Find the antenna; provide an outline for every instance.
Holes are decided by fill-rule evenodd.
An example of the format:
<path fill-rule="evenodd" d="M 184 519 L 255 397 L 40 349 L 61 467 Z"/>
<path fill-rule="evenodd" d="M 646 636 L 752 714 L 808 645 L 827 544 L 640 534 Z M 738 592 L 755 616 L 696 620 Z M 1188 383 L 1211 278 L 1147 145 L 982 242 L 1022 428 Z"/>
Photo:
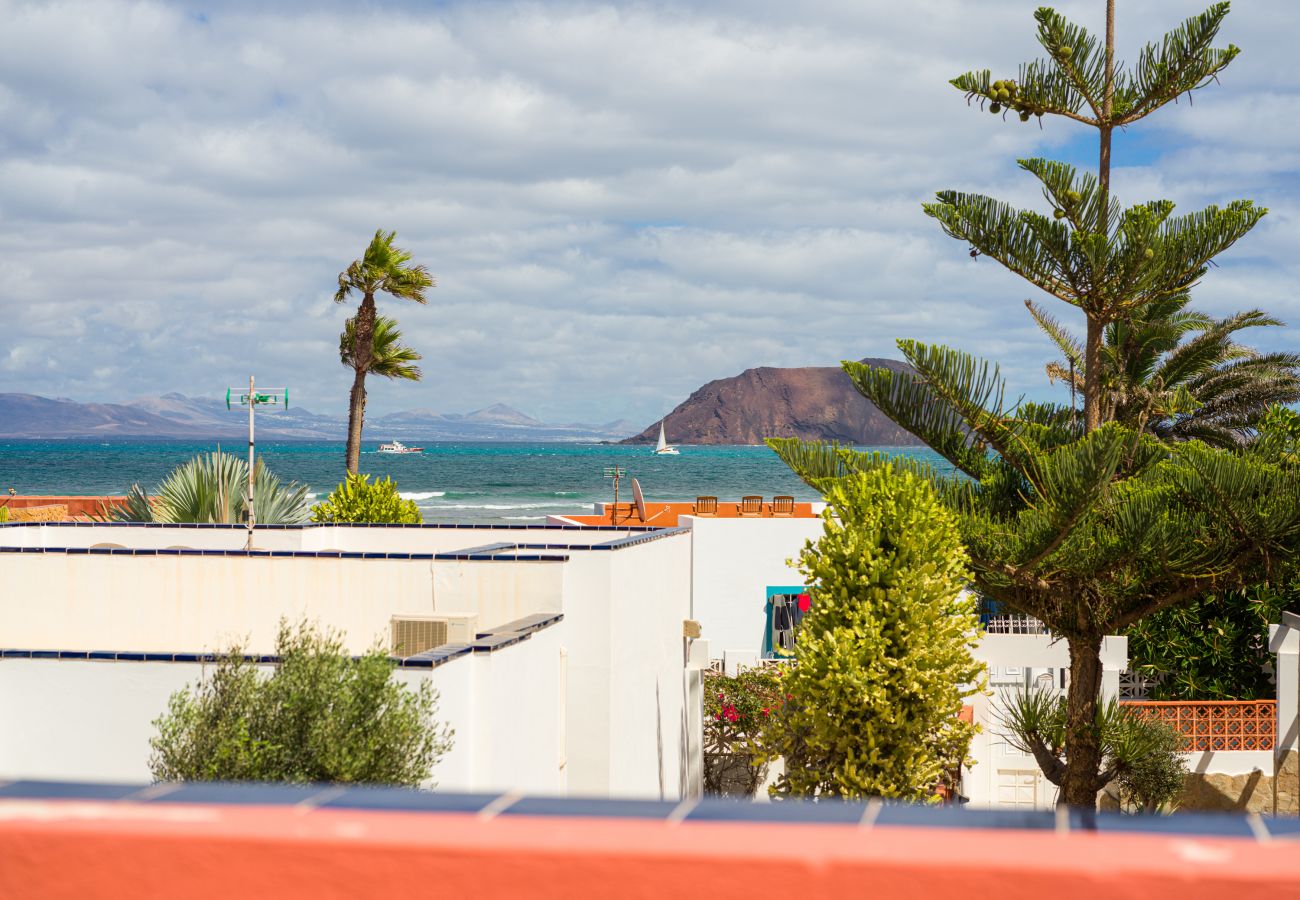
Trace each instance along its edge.
<path fill-rule="evenodd" d="M 250 375 L 247 393 L 240 393 L 243 388 L 228 388 L 226 392 L 226 404 L 228 410 L 246 406 L 248 410 L 248 443 L 249 453 L 247 487 L 247 531 L 246 550 L 252 550 L 255 521 L 254 496 L 255 453 L 254 436 L 254 418 L 256 407 L 261 406 L 277 407 L 287 410 L 289 403 L 288 388 L 264 389 L 259 392 L 255 390 L 254 377 Z"/>
<path fill-rule="evenodd" d="M 613 479 L 614 497 L 614 503 L 611 515 L 611 524 L 617 524 L 617 519 L 619 488 L 620 479 L 626 474 L 625 470 L 620 466 L 613 466 L 604 468 L 604 477 Z"/>

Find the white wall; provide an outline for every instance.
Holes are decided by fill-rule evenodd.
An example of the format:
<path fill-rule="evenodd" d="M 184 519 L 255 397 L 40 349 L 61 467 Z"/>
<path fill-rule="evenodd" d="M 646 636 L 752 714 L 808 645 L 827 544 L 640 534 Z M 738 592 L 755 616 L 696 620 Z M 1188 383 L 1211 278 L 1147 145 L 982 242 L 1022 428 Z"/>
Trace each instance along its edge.
<path fill-rule="evenodd" d="M 685 778 L 682 745 L 686 738 L 683 695 L 685 691 L 682 622 L 689 617 L 690 543 L 688 534 L 678 534 L 620 550 L 575 553 L 565 569 L 564 601 L 565 623 L 569 627 L 568 662 L 568 788 L 575 795 L 674 798 L 681 795 Z"/>
<path fill-rule="evenodd" d="M 138 557 L 0 553 L 6 601 L 0 605 L 0 632 L 5 646 L 32 649 L 187 651 L 223 649 L 242 639 L 249 652 L 270 653 L 281 618 L 293 621 L 305 617 L 343 632 L 350 652 L 362 652 L 377 640 L 388 641 L 391 616 L 462 612 L 480 613 L 479 628 L 485 630 L 531 613 L 559 611 L 562 563 L 466 562 L 292 558 L 203 557 Z"/>
<path fill-rule="evenodd" d="M 440 615 L 475 614 L 478 618 L 478 629 L 485 631 L 535 613 L 548 612 L 561 612 L 564 563 L 529 561 L 435 561 L 432 567 L 434 608 Z"/>
<path fill-rule="evenodd" d="M 816 539 L 822 534 L 821 518 L 711 518 L 683 517 L 683 524 L 690 525 L 693 544 L 693 617 L 702 623 L 702 637 L 710 641 L 711 651 L 720 659 L 726 650 L 762 651 L 766 618 L 766 587 L 771 586 L 794 586 L 803 584 L 803 578 L 795 567 L 787 565 L 787 560 L 796 560 L 807 541 Z"/>
<path fill-rule="evenodd" d="M 567 781 L 563 765 L 564 708 L 561 680 L 561 653 L 565 640 L 565 622 L 534 632 L 530 639 L 494 652 L 456 658 L 432 670 L 399 669 L 397 679 L 413 686 L 426 679 L 441 693 L 437 718 L 455 728 L 454 746 L 434 771 L 435 784 L 442 790 L 496 792 L 513 791 L 556 795 L 566 793 Z"/>
<path fill-rule="evenodd" d="M 365 552 L 412 553 L 447 553 L 498 543 L 529 544 L 553 543 L 558 544 L 587 545 L 604 542 L 624 536 L 620 533 L 597 530 L 550 530 L 501 527 L 468 529 L 379 527 L 317 526 L 301 530 L 303 550 L 333 550 Z"/>
<path fill-rule="evenodd" d="M 670 799 L 683 796 L 685 776 L 683 756 L 687 730 L 684 674 L 686 648 L 682 623 L 690 617 L 690 542 L 687 535 L 677 535 L 611 553 L 611 706 L 608 726 L 611 733 L 610 794 Z"/>
<path fill-rule="evenodd" d="M 27 546 L 80 548 L 108 544 L 137 549 L 162 549 L 173 548 L 231 550 L 244 550 L 248 534 L 243 528 L 134 527 L 122 525 L 75 525 L 43 524 L 29 527 L 30 537 L 26 544 L 13 540 L 15 529 L 0 529 L 0 546 Z M 255 533 L 255 550 L 300 550 L 302 542 L 303 529 L 258 529 Z"/>
<path fill-rule="evenodd" d="M 148 741 L 155 731 L 152 721 L 164 712 L 170 694 L 201 679 L 201 664 L 3 659 L 0 668 L 0 780 L 17 778 L 141 783 L 150 780 Z M 536 794 L 561 794 L 565 788 L 561 745 L 563 705 L 560 696 L 560 649 L 563 639 L 563 621 L 518 644 L 490 653 L 457 658 L 433 670 L 398 669 L 396 679 L 411 687 L 428 680 L 441 694 L 436 719 L 451 725 L 456 731 L 453 747 L 434 770 L 435 785 L 447 791 L 523 791 Z"/>
<path fill-rule="evenodd" d="M 470 529 L 446 528 L 358 527 L 323 525 L 312 525 L 299 528 L 255 529 L 255 550 L 282 550 L 411 553 L 446 553 L 497 543 L 551 543 L 587 546 L 623 537 L 627 533 L 593 529 L 543 530 L 508 526 Z M 0 546 L 88 547 L 100 544 L 113 544 L 140 549 L 185 548 L 243 550 L 247 532 L 241 528 L 135 527 L 120 525 L 82 525 L 36 524 L 0 527 Z"/>
<path fill-rule="evenodd" d="M 201 666 L 195 664 L 149 663 L 108 663 L 53 660 L 2 659 L 0 669 L 0 778 L 122 782 L 149 782 L 149 738 L 155 733 L 151 722 L 163 713 L 170 695 L 198 678 Z"/>

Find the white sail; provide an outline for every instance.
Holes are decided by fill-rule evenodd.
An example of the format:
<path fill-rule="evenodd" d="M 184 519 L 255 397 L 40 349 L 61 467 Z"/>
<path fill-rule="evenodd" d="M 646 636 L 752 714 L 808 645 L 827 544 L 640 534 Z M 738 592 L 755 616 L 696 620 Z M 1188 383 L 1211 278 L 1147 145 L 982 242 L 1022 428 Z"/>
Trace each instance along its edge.
<path fill-rule="evenodd" d="M 667 446 L 663 420 L 661 420 L 658 442 L 656 448 L 656 452 L 661 452 L 665 450 Z"/>

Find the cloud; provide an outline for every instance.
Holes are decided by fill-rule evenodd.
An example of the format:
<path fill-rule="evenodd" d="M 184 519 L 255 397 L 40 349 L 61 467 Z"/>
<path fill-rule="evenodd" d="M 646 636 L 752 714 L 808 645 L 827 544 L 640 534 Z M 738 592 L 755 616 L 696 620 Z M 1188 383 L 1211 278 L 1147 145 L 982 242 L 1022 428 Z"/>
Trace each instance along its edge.
<path fill-rule="evenodd" d="M 903 5 L 880 2 L 548 3 L 313 3 L 0 2 L 0 215 L 0 389 L 107 400 L 172 390 L 211 395 L 255 372 L 261 382 L 289 384 L 309 409 L 341 412 L 350 380 L 337 358 L 337 334 L 348 311 L 330 302 L 337 274 L 383 226 L 439 277 L 427 308 L 380 299 L 424 357 L 425 382 L 372 386 L 371 412 L 414 406 L 461 412 L 502 400 L 548 420 L 654 419 L 703 382 L 758 365 L 830 365 L 843 358 L 893 354 L 898 336 L 945 342 L 1001 361 L 1016 393 L 1050 395 L 1040 368 L 1052 356 L 1022 308 L 1032 288 L 943 236 L 919 205 L 941 187 L 977 190 L 1022 203 L 1042 202 L 1014 159 L 1039 154 L 1092 161 L 1087 135 L 1071 124 L 1023 125 L 972 112 L 945 80 L 970 67 L 1005 69 L 1034 54 L 1030 3 L 929 0 Z M 1247 195 L 1273 209 L 1265 223 L 1206 278 L 1197 302 L 1216 313 L 1258 305 L 1300 325 L 1295 295 L 1297 68 L 1287 37 L 1300 14 L 1269 3 L 1235 10 L 1224 35 L 1247 50 L 1218 86 L 1118 138 L 1116 188 L 1127 202 L 1168 195 L 1186 209 Z M 1120 16 L 1123 55 L 1192 10 L 1164 0 Z M 1095 28 L 1096 2 L 1061 7 Z M 1294 344 L 1291 329 L 1258 337 L 1269 348 Z"/>

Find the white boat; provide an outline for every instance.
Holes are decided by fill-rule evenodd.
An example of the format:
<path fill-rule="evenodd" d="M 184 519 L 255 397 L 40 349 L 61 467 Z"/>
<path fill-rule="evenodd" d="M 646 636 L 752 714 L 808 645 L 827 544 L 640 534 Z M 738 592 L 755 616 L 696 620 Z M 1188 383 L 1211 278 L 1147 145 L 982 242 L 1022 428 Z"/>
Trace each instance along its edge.
<path fill-rule="evenodd" d="M 663 420 L 661 420 L 660 430 L 657 445 L 654 451 L 655 455 L 680 455 L 677 448 L 668 444 L 666 440 Z"/>
<path fill-rule="evenodd" d="M 399 454 L 422 453 L 423 447 L 407 447 L 398 441 L 394 441 L 381 445 L 376 452 L 390 454 Z"/>

